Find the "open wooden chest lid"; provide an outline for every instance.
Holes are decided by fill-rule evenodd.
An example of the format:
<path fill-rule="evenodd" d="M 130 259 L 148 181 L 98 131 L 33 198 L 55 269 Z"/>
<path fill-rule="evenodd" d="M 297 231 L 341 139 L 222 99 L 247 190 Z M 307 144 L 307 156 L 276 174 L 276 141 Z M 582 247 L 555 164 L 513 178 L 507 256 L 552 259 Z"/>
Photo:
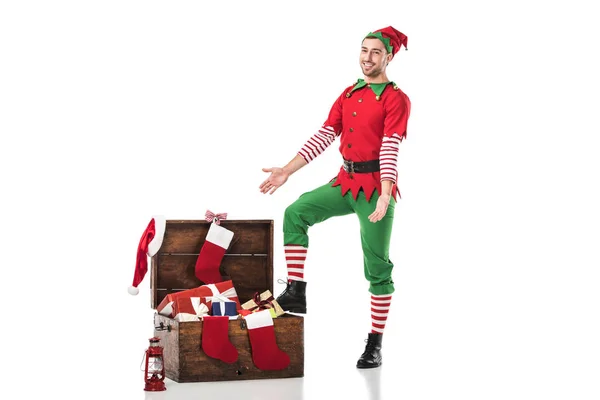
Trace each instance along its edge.
<path fill-rule="evenodd" d="M 221 263 L 220 270 L 224 280 L 231 279 L 241 304 L 251 299 L 255 293 L 270 290 L 273 294 L 273 220 L 221 220 L 219 225 L 233 232 L 233 237 Z M 195 277 L 195 265 L 209 230 L 211 223 L 204 220 L 167 220 L 165 232 L 161 247 L 151 259 L 151 306 L 154 310 L 168 294 L 197 287 L 206 284 Z"/>

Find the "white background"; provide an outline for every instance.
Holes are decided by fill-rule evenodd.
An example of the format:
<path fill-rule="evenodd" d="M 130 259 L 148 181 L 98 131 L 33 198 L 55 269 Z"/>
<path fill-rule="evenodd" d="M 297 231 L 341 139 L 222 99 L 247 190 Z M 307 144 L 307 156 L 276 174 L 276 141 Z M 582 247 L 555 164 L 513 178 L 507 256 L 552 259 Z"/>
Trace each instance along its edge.
<path fill-rule="evenodd" d="M 0 8 L 0 168 L 2 213 L 3 353 L 0 361 L 5 387 L 42 398 L 75 394 L 84 398 L 245 398 L 260 399 L 340 398 L 403 399 L 600 399 L 599 238 L 598 150 L 600 143 L 597 19 L 586 1 L 321 1 L 317 2 L 247 1 L 54 1 L 3 2 Z M 228 212 L 230 219 L 273 219 L 275 223 L 275 278 L 285 278 L 281 228 L 284 208 L 301 194 L 329 180 L 340 166 L 337 143 L 272 196 L 259 194 L 258 186 L 266 176 L 260 168 L 284 165 L 323 122 L 340 91 L 360 77 L 359 46 L 365 33 L 391 24 L 408 36 L 408 51 L 400 51 L 387 73 L 412 99 L 408 136 L 400 149 L 399 182 L 403 197 L 397 207 L 391 252 L 396 290 L 384 340 L 384 367 L 365 373 L 354 368 L 370 325 L 367 285 L 363 278 L 358 223 L 352 215 L 312 227 L 306 273 L 310 314 L 306 318 L 306 377 L 301 379 L 219 384 L 169 384 L 162 394 L 145 394 L 139 365 L 152 330 L 148 275 L 137 297 L 128 296 L 139 238 L 152 215 L 161 214 L 168 219 L 201 219 L 205 211 Z"/>

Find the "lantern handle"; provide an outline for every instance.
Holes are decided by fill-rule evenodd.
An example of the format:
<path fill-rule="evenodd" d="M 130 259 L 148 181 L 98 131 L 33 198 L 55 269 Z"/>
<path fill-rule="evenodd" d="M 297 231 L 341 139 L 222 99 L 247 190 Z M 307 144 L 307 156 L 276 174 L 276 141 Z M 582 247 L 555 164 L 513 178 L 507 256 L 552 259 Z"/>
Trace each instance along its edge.
<path fill-rule="evenodd" d="M 145 371 L 145 368 L 142 368 L 142 366 L 144 363 L 145 357 L 146 359 L 147 350 L 145 350 L 143 355 L 142 360 L 140 364 L 140 369 L 141 371 Z"/>

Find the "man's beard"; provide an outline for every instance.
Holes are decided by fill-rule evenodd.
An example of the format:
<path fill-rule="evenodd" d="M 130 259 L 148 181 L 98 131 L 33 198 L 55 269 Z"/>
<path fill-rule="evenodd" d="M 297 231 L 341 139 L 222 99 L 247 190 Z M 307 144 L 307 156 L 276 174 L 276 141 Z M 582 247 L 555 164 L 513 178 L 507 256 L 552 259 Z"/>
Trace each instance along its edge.
<path fill-rule="evenodd" d="M 361 65 L 361 68 L 364 75 L 371 78 L 376 77 L 382 73 L 382 68 L 376 68 L 370 69 L 372 70 L 367 73 L 368 72 L 365 72 L 364 66 Z"/>

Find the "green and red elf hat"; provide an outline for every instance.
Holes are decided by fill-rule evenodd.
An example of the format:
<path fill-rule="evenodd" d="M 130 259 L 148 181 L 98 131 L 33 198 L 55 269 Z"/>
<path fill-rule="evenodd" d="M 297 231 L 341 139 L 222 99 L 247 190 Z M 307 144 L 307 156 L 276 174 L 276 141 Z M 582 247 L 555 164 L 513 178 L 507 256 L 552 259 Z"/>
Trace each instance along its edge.
<path fill-rule="evenodd" d="M 364 37 L 366 38 L 377 38 L 381 40 L 384 44 L 388 52 L 394 55 L 397 53 L 402 45 L 407 49 L 407 36 L 390 26 L 384 28 L 371 32 Z"/>

